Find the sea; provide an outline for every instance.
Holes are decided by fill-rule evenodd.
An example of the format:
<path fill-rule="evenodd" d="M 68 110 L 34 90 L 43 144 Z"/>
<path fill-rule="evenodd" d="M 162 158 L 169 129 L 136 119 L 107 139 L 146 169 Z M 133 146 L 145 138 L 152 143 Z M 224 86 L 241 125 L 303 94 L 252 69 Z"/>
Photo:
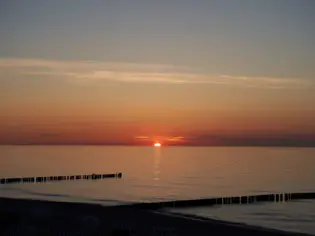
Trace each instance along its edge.
<path fill-rule="evenodd" d="M 151 202 L 184 199 L 193 199 L 217 197 L 251 195 L 272 193 L 315 192 L 315 148 L 267 147 L 165 147 L 105 146 L 26 146 L 0 146 L 0 178 L 13 177 L 90 174 L 95 173 L 110 173 L 123 172 L 123 177 L 119 179 L 87 180 L 0 185 L 0 197 L 39 199 L 58 201 L 96 203 L 108 206 L 127 204 L 138 202 Z M 315 234 L 315 200 L 303 200 L 297 201 L 234 205 L 218 205 L 213 207 L 177 208 L 169 209 L 169 211 L 243 223 L 265 227 L 303 233 Z"/>

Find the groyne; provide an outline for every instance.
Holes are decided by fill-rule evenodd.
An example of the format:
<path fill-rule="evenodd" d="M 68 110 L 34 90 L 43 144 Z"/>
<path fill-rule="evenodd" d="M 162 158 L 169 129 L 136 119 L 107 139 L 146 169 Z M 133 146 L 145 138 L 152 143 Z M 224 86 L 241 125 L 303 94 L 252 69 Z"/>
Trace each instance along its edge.
<path fill-rule="evenodd" d="M 41 183 L 55 181 L 62 181 L 83 180 L 97 180 L 111 178 L 122 178 L 122 173 L 101 174 L 97 174 L 93 173 L 94 174 L 76 175 L 56 176 L 48 176 L 30 177 L 26 177 L 6 178 L 1 178 L 0 180 L 0 184 L 11 184 L 30 183 Z"/>
<path fill-rule="evenodd" d="M 162 202 L 144 203 L 138 203 L 127 205 L 123 205 L 118 207 L 129 207 L 150 210 L 157 210 L 163 208 L 180 208 L 193 207 L 210 206 L 228 204 L 248 204 L 262 202 L 283 202 L 295 200 L 315 199 L 315 192 L 303 192 L 299 193 L 284 193 L 266 194 L 260 195 L 238 196 L 227 197 L 211 198 L 204 199 L 182 200 L 166 201 Z"/>

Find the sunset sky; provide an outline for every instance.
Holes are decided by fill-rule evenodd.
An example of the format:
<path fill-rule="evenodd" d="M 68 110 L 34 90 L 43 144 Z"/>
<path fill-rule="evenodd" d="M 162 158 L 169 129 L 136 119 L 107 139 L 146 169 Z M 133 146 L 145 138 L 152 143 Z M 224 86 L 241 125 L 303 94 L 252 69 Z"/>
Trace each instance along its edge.
<path fill-rule="evenodd" d="M 309 0 L 215 0 L 161 0 L 157 1 L 141 0 L 55 0 L 51 1 L 35 0 L 0 0 L 0 144 L 151 144 L 155 141 L 168 145 L 315 145 L 315 1 Z"/>

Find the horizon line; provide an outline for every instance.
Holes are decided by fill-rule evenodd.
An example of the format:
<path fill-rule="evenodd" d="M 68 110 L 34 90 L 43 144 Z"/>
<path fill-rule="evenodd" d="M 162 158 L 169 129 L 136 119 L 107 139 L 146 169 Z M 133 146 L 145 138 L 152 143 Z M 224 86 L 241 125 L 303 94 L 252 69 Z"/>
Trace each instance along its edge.
<path fill-rule="evenodd" d="M 315 143 L 313 144 L 301 144 L 291 145 L 281 144 L 283 145 L 277 144 L 272 145 L 270 144 L 265 144 L 255 145 L 247 144 L 242 145 L 220 144 L 207 145 L 203 144 L 189 144 L 185 145 L 179 144 L 170 144 L 160 146 L 162 147 L 290 147 L 294 148 L 301 147 L 310 147 L 315 148 Z M 69 143 L 65 144 L 49 143 L 22 143 L 8 144 L 0 143 L 0 146 L 120 146 L 127 147 L 125 146 L 136 147 L 153 147 L 153 145 L 137 144 L 113 144 L 83 143 L 79 144 Z"/>

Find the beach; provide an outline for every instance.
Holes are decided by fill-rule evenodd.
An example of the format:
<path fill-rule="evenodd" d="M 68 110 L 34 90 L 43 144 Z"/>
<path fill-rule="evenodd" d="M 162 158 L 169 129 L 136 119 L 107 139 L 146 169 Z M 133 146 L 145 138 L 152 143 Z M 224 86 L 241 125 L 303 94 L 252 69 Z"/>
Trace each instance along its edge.
<path fill-rule="evenodd" d="M 120 207 L 112 206 L 106 207 L 95 204 L 60 202 L 6 198 L 0 198 L 0 213 L 1 225 L 0 234 L 5 236 L 14 235 L 61 235 L 65 236 L 102 235 L 202 235 L 215 235 L 230 234 L 253 235 L 306 235 L 268 229 L 241 224 L 190 216 L 179 214 L 168 213 L 163 211 L 153 211 L 137 209 L 131 207 Z"/>

